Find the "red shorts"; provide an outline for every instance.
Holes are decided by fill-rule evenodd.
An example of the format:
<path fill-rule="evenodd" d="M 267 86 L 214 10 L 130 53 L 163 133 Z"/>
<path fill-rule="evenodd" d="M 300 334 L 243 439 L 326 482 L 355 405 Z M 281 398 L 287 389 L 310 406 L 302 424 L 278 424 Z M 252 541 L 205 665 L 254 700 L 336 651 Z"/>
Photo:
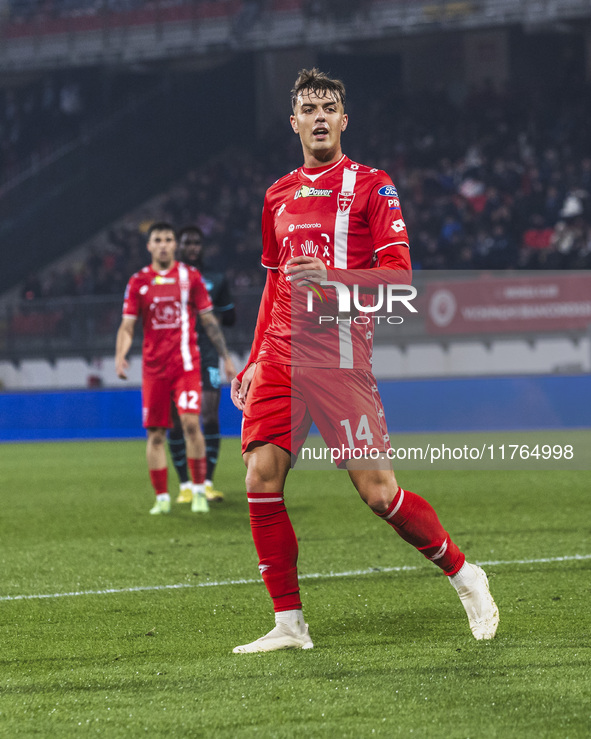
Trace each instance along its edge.
<path fill-rule="evenodd" d="M 156 427 L 167 428 L 172 427 L 171 414 L 171 398 L 180 414 L 190 413 L 199 415 L 201 408 L 201 377 L 199 368 L 188 372 L 184 372 L 174 377 L 158 377 L 144 376 L 142 384 L 142 422 L 144 428 Z"/>
<path fill-rule="evenodd" d="M 364 370 L 296 367 L 268 362 L 258 362 L 249 390 L 243 416 L 242 439 L 242 452 L 247 451 L 249 445 L 257 441 L 272 443 L 297 456 L 314 422 L 329 449 L 376 449 L 381 453 L 390 450 L 390 442 L 382 403 L 375 379 L 371 373 Z"/>

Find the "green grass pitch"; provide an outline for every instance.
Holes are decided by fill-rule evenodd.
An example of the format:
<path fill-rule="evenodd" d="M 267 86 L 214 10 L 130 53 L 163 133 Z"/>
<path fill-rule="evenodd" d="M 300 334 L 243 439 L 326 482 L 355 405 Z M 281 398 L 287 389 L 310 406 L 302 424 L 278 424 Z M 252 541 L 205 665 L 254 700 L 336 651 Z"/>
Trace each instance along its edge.
<path fill-rule="evenodd" d="M 294 471 L 287 482 L 286 499 L 299 540 L 304 607 L 315 649 L 258 655 L 232 655 L 234 645 L 262 636 L 272 625 L 272 607 L 258 576 L 256 556 L 250 535 L 238 441 L 225 439 L 216 481 L 227 497 L 206 516 L 191 514 L 188 505 L 174 505 L 170 516 L 149 517 L 152 500 L 142 442 L 7 444 L 0 446 L 2 481 L 0 623 L 0 737 L 254 737 L 301 738 L 416 737 L 422 739 L 555 737 L 577 739 L 591 734 L 591 474 L 588 470 L 400 470 L 399 483 L 425 496 L 471 561 L 485 562 L 501 617 L 497 639 L 485 643 L 473 641 L 461 604 L 444 577 L 363 506 L 343 472 Z M 591 448 L 591 432 L 577 432 L 578 443 Z"/>

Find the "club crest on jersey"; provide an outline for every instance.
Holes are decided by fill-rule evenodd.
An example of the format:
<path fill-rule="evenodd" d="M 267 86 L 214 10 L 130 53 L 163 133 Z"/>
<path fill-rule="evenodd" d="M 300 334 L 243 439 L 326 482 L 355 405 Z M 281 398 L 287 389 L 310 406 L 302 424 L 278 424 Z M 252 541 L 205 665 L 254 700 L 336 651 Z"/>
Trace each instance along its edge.
<path fill-rule="evenodd" d="M 156 296 L 150 306 L 152 329 L 164 329 L 177 328 L 181 322 L 181 311 L 179 302 L 169 299 L 159 300 Z"/>
<path fill-rule="evenodd" d="M 341 213 L 347 213 L 350 209 L 352 204 L 355 197 L 355 192 L 340 192 L 337 197 L 338 208 Z"/>
<path fill-rule="evenodd" d="M 318 189 L 304 185 L 302 185 L 301 188 L 296 191 L 294 195 L 294 200 L 295 200 L 301 197 L 303 198 L 310 197 L 331 197 L 333 190 L 331 189 Z"/>

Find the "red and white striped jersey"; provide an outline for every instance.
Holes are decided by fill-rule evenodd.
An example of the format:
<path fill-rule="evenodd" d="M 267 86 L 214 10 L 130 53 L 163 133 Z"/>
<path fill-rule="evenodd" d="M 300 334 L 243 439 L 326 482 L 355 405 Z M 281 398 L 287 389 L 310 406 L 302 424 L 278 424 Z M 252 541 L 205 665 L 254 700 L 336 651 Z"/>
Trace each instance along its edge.
<path fill-rule="evenodd" d="M 304 366 L 370 369 L 372 347 L 373 327 L 345 322 L 319 325 L 310 315 L 304 316 L 308 288 L 297 288 L 287 281 L 283 269 L 288 259 L 303 255 L 321 258 L 329 269 L 328 280 L 339 280 L 338 270 L 366 270 L 380 265 L 380 255 L 398 254 L 401 268 L 410 269 L 407 234 L 396 189 L 387 173 L 354 162 L 344 155 L 338 162 L 319 169 L 298 168 L 274 183 L 266 192 L 262 220 L 263 242 L 262 265 L 269 269 L 278 270 L 277 285 L 274 302 L 257 359 Z"/>
<path fill-rule="evenodd" d="M 132 275 L 126 289 L 123 308 L 123 316 L 136 318 L 141 316 L 143 328 L 143 374 L 151 376 L 175 376 L 184 371 L 199 369 L 199 353 L 195 328 L 197 315 L 213 310 L 213 306 L 199 271 L 194 268 L 176 261 L 168 271 L 155 271 L 151 265 Z"/>

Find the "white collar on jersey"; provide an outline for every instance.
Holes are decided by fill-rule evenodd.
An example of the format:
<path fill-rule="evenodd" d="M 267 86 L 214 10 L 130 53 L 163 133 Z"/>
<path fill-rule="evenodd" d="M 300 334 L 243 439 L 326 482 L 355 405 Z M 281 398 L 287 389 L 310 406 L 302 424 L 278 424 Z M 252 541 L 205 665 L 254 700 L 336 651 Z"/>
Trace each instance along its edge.
<path fill-rule="evenodd" d="M 344 154 L 332 167 L 328 168 L 317 174 L 312 175 L 305 172 L 303 166 L 300 170 L 303 176 L 307 177 L 310 181 L 315 182 L 318 178 L 327 173 L 331 171 L 335 168 L 346 158 Z"/>

